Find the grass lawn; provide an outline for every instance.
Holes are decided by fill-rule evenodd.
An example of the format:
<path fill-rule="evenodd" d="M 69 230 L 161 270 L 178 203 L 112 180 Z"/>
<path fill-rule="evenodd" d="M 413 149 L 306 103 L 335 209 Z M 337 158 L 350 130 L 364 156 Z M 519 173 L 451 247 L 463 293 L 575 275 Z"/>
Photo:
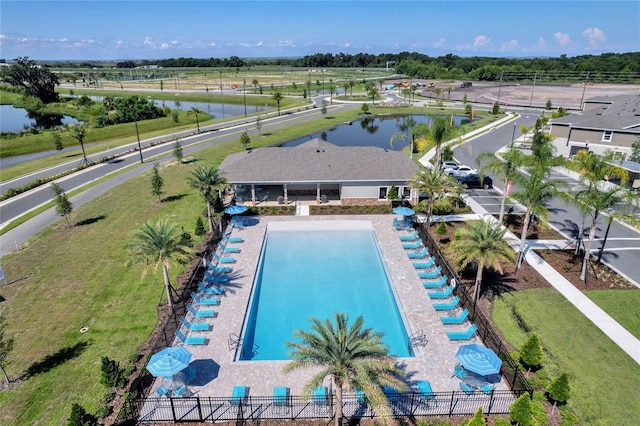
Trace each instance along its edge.
<path fill-rule="evenodd" d="M 570 376 L 571 396 L 568 405 L 579 418 L 581 425 L 626 425 L 636 424 L 640 410 L 640 402 L 637 391 L 640 380 L 640 366 L 618 347 L 554 289 L 541 288 L 509 293 L 495 300 L 493 318 L 499 329 L 510 345 L 520 349 L 527 336 L 525 328 L 537 332 L 545 350 L 543 369 L 552 380 L 565 371 Z M 638 332 L 637 304 L 638 290 L 626 291 L 611 291 L 609 297 L 618 301 L 606 309 L 615 319 L 623 311 L 635 312 L 635 320 L 624 323 L 636 336 Z M 633 299 L 637 302 L 627 309 L 624 300 Z"/>
<path fill-rule="evenodd" d="M 588 297 L 601 308 L 608 313 L 621 325 L 637 338 L 640 339 L 640 291 L 626 291 L 604 290 L 598 291 L 586 291 L 585 294 Z"/>

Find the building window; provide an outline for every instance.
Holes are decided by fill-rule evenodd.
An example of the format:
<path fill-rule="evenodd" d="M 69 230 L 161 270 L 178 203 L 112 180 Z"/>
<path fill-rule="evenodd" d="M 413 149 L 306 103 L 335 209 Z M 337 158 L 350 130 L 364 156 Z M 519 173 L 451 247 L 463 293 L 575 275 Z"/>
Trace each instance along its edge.
<path fill-rule="evenodd" d="M 387 199 L 388 187 L 379 187 L 379 199 Z"/>
<path fill-rule="evenodd" d="M 611 142 L 613 134 L 613 131 L 607 130 L 606 129 L 603 133 L 602 140 L 604 142 Z"/>
<path fill-rule="evenodd" d="M 405 199 L 409 199 L 411 196 L 411 187 L 403 187 L 403 198 Z"/>

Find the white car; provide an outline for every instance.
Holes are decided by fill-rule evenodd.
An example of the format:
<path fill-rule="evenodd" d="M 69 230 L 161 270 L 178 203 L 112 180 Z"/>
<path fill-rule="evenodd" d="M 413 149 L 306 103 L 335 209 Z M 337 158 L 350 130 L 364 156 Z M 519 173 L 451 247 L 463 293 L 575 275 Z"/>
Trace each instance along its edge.
<path fill-rule="evenodd" d="M 442 169 L 455 168 L 461 165 L 460 164 L 454 161 L 442 161 Z"/>
<path fill-rule="evenodd" d="M 460 165 L 460 166 L 449 168 L 444 169 L 444 173 L 449 175 L 453 175 L 455 177 L 462 177 L 474 174 L 477 174 L 477 170 L 468 166 L 464 165 Z"/>

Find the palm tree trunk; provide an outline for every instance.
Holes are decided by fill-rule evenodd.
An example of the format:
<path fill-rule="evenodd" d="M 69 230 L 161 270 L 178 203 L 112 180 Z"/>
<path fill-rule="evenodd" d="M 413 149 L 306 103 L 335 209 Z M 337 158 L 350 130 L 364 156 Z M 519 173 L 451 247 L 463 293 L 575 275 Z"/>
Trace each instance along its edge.
<path fill-rule="evenodd" d="M 433 204 L 432 197 L 433 194 L 429 194 L 428 206 L 427 207 L 426 225 L 427 229 L 429 228 L 431 219 L 432 211 Z"/>
<path fill-rule="evenodd" d="M 610 228 L 610 227 L 613 220 L 610 216 L 608 224 L 601 247 L 599 251 L 597 262 L 600 264 L 603 253 L 605 245 L 607 241 L 608 235 Z"/>
<path fill-rule="evenodd" d="M 195 113 L 196 123 L 197 127 L 197 131 L 198 135 L 200 133 L 199 124 L 198 113 Z"/>
<path fill-rule="evenodd" d="M 521 257 L 523 254 L 525 248 L 529 222 L 531 215 L 530 209 L 527 209 L 522 225 L 522 230 L 521 239 L 518 251 L 518 258 L 516 262 L 516 267 L 515 269 L 516 273 L 519 268 L 521 261 Z"/>
<path fill-rule="evenodd" d="M 343 411 L 342 408 L 343 393 L 342 384 L 340 384 L 336 383 L 336 412 L 335 425 L 337 426 L 341 426 L 342 424 Z"/>
<path fill-rule="evenodd" d="M 209 228 L 209 232 L 212 233 L 214 228 L 213 228 L 212 209 L 211 203 L 210 200 L 207 200 L 206 205 L 207 203 L 207 213 Z"/>
<path fill-rule="evenodd" d="M 594 220 L 591 225 L 590 229 L 589 236 L 585 249 L 584 257 L 583 262 L 580 279 L 586 284 L 587 280 L 588 269 L 588 265 L 590 257 L 590 253 L 593 241 L 595 237 L 596 228 L 597 222 Z"/>
<path fill-rule="evenodd" d="M 168 302 L 171 309 L 173 312 L 173 304 L 171 292 L 170 287 L 170 280 L 169 276 L 168 269 L 165 263 L 163 261 L 162 267 L 165 286 L 167 294 Z"/>
<path fill-rule="evenodd" d="M 83 142 L 81 141 L 80 140 L 81 150 L 82 148 L 83 157 L 82 164 L 84 165 L 88 165 L 89 162 L 87 158 Z"/>
<path fill-rule="evenodd" d="M 503 194 L 501 202 L 501 206 L 499 216 L 499 223 L 501 224 L 503 223 L 505 207 L 507 198 L 508 196 L 506 191 L 504 191 Z M 507 182 L 507 186 L 508 188 L 508 184 Z"/>
<path fill-rule="evenodd" d="M 477 303 L 479 299 L 482 280 L 482 276 L 484 267 L 484 263 L 483 262 L 479 262 L 476 276 L 474 294 L 474 301 Z"/>

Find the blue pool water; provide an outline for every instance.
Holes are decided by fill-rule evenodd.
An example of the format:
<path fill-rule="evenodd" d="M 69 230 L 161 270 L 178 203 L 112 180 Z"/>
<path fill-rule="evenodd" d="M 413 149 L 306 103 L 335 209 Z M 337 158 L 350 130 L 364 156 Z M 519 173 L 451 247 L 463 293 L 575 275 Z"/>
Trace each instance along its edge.
<path fill-rule="evenodd" d="M 253 295 L 245 322 L 241 360 L 287 360 L 290 349 L 285 346 L 286 341 L 293 341 L 293 331 L 297 329 L 309 330 L 309 318 L 313 316 L 321 320 L 334 317 L 335 312 L 349 313 L 350 323 L 359 315 L 363 315 L 365 326 L 384 333 L 384 342 L 389 346 L 391 354 L 402 357 L 413 356 L 408 343 L 408 336 L 397 306 L 372 230 L 314 230 L 310 231 L 268 231 L 254 286 Z"/>

